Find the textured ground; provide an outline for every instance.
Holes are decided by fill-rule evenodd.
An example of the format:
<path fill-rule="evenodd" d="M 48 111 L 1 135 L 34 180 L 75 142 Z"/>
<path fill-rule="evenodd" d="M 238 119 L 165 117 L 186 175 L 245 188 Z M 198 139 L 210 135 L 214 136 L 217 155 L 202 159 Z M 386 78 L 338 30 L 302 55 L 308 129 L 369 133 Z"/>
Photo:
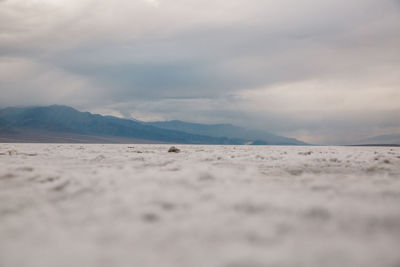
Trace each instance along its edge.
<path fill-rule="evenodd" d="M 314 147 L 181 146 L 181 153 L 167 153 L 169 146 L 161 145 L 90 145 L 0 144 L 0 267 L 28 266 L 32 267 L 63 266 L 102 267 L 136 266 L 157 267 L 258 267 L 264 266 L 331 267 L 400 267 L 400 148 Z"/>

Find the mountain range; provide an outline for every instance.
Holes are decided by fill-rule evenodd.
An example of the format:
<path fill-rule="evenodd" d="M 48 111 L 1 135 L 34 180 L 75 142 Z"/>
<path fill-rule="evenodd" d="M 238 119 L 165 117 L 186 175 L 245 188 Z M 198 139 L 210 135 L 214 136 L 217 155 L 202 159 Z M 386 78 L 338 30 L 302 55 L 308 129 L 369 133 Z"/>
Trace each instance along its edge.
<path fill-rule="evenodd" d="M 67 106 L 54 105 L 41 107 L 11 107 L 0 109 L 0 142 L 51 142 L 74 143 L 171 143 L 196 144 L 267 145 L 307 145 L 303 142 L 292 138 L 284 137 L 265 132 L 247 129 L 228 124 L 202 124 L 179 121 L 145 122 L 129 119 L 123 119 L 111 116 L 104 116 L 87 112 L 82 112 Z"/>
<path fill-rule="evenodd" d="M 400 145 L 400 134 L 391 134 L 387 135 L 381 135 L 372 137 L 358 141 L 357 144 L 368 145 Z"/>
<path fill-rule="evenodd" d="M 272 134 L 272 133 L 256 130 L 244 128 L 229 124 L 206 124 L 192 123 L 176 120 L 169 121 L 151 122 L 145 124 L 154 126 L 159 128 L 173 130 L 177 130 L 193 134 L 198 134 L 202 135 L 215 137 L 219 137 L 223 136 L 228 138 L 244 140 L 248 140 L 254 145 L 307 145 L 305 143 L 293 138 L 289 138 Z"/>

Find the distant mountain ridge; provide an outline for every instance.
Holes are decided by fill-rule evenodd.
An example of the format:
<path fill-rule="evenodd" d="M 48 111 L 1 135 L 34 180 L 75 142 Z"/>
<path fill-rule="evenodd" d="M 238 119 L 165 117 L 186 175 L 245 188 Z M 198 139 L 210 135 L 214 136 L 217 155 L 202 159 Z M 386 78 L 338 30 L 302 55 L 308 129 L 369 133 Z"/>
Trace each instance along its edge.
<path fill-rule="evenodd" d="M 251 144 L 274 145 L 308 145 L 303 142 L 293 138 L 289 138 L 272 134 L 272 133 L 244 128 L 240 127 L 230 124 L 208 124 L 190 123 L 182 121 L 176 120 L 170 121 L 150 122 L 146 124 L 150 125 L 165 129 L 173 129 L 193 134 L 208 135 L 206 136 L 220 137 L 224 136 L 224 137 L 240 139 L 247 140 L 254 140 Z"/>
<path fill-rule="evenodd" d="M 400 134 L 390 134 L 388 135 L 381 135 L 372 137 L 362 140 L 358 141 L 357 144 L 368 145 L 373 145 L 371 144 L 378 145 L 386 145 L 390 144 L 395 145 L 400 145 Z"/>
<path fill-rule="evenodd" d="M 71 142 L 71 140 L 82 140 L 76 142 L 88 142 L 95 139 L 99 142 L 128 142 L 171 143 L 196 144 L 230 144 L 234 145 L 251 144 L 269 144 L 261 140 L 250 138 L 239 138 L 243 135 L 217 136 L 210 129 L 209 131 L 201 130 L 202 124 L 193 124 L 200 128 L 196 131 L 188 129 L 185 131 L 184 127 L 173 127 L 169 124 L 153 123 L 147 123 L 133 120 L 82 112 L 67 106 L 54 105 L 42 107 L 29 107 L 23 108 L 11 107 L 0 110 L 0 142 L 17 142 L 21 141 L 42 142 L 49 138 L 52 142 L 61 141 Z M 193 125 L 189 123 L 180 122 L 180 125 Z M 204 125 L 205 128 L 209 129 L 211 125 Z M 229 125 L 230 129 L 237 126 Z"/>
<path fill-rule="evenodd" d="M 104 116 L 87 112 L 81 112 L 70 107 L 54 105 L 53 106 L 41 107 L 17 108 L 12 107 L 0 110 L 0 120 L 2 120 L 2 126 L 8 132 L 12 131 L 16 137 L 16 141 L 18 141 L 18 135 L 26 135 L 27 131 L 32 133 L 32 138 L 36 140 L 38 134 L 42 133 L 69 134 L 87 135 L 108 137 L 127 138 L 138 140 L 146 140 L 158 142 L 173 143 L 202 144 L 241 144 L 242 140 L 233 140 L 226 138 L 217 138 L 190 134 L 177 131 L 162 129 L 135 121 L 108 116 Z M 10 133 L 6 136 L 10 140 Z"/>

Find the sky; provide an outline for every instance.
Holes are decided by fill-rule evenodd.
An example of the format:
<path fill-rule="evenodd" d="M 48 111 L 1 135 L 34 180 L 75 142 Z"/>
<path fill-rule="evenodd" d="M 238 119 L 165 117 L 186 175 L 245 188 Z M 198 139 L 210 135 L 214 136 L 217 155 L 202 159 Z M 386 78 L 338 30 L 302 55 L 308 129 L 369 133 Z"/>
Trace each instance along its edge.
<path fill-rule="evenodd" d="M 80 110 L 148 121 L 177 119 L 205 123 L 228 123 L 264 130 L 318 144 L 348 144 L 368 137 L 385 134 L 400 134 L 400 0 L 136 0 L 0 0 L 0 107 L 60 104 L 72 106 Z"/>

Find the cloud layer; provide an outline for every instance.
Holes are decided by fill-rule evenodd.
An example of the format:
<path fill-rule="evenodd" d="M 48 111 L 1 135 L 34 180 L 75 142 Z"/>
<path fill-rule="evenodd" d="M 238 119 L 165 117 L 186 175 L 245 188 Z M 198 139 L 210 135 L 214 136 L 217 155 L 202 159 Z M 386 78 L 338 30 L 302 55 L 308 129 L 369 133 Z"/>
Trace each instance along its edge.
<path fill-rule="evenodd" d="M 113 1 L 73 0 L 0 0 L 0 106 L 48 104 L 56 103 L 71 105 L 82 109 L 142 119 L 180 119 L 203 122 L 230 122 L 245 126 L 250 126 L 315 142 L 326 143 L 346 143 L 369 136 L 400 131 L 400 52 L 400 2 L 392 0 L 328 0 L 324 1 L 312 0 L 291 1 L 287 0 L 242 0 L 232 1 L 212 0 L 117 0 Z"/>

